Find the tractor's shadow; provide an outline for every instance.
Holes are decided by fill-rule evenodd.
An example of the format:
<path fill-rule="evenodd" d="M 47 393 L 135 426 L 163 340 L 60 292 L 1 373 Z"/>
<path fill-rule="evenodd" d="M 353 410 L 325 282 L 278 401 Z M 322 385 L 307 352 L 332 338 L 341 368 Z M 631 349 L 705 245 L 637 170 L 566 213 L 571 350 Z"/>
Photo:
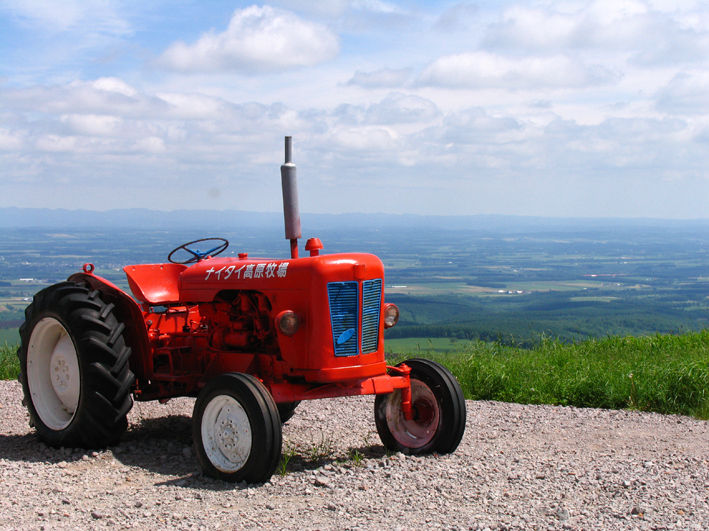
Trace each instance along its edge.
<path fill-rule="evenodd" d="M 53 448 L 42 442 L 34 432 L 21 435 L 0 435 L 0 458 L 16 461 L 66 466 L 82 461 L 105 458 L 108 451 L 123 465 L 170 477 L 164 481 L 158 481 L 157 484 L 214 490 L 230 490 L 250 487 L 244 483 L 235 484 L 212 479 L 202 475 L 192 446 L 192 418 L 186 415 L 169 415 L 160 417 L 144 419 L 130 426 L 118 444 L 105 450 L 90 450 L 78 448 Z M 376 459 L 387 455 L 382 445 L 369 445 L 336 452 L 321 443 L 314 443 L 310 446 L 292 447 L 284 440 L 284 446 L 275 475 L 284 475 L 314 470 L 328 465 L 350 467 L 360 466 L 365 459 Z"/>

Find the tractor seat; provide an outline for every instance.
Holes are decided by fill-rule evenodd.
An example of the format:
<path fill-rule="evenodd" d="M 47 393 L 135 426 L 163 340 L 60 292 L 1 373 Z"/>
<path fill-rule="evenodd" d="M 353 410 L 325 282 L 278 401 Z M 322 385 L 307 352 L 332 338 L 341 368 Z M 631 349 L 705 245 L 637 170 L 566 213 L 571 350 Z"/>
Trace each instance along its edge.
<path fill-rule="evenodd" d="M 166 263 L 162 264 L 150 264 L 126 266 L 123 269 L 126 274 L 130 288 L 136 299 L 141 302 L 153 305 L 163 305 L 180 302 L 179 289 L 179 282 L 180 274 L 188 267 L 182 264 Z"/>

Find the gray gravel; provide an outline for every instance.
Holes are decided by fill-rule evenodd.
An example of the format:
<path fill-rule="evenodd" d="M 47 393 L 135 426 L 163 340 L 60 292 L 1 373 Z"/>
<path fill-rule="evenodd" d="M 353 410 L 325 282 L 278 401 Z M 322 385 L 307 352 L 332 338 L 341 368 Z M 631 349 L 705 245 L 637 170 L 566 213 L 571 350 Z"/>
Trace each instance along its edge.
<path fill-rule="evenodd" d="M 119 446 L 96 452 L 45 447 L 30 429 L 17 382 L 0 382 L 0 411 L 3 421 L 0 433 L 0 529 L 136 528 L 141 529 L 393 529 L 397 528 L 494 529 L 709 529 L 709 423 L 688 418 L 644 413 L 468 401 L 467 431 L 459 449 L 453 455 L 418 457 L 385 454 L 373 425 L 373 397 L 304 402 L 284 428 L 284 456 L 288 458 L 285 473 L 260 486 L 232 485 L 201 476 L 191 448 L 191 399 L 176 399 L 165 405 L 139 402 L 130 413 L 130 427 Z"/>

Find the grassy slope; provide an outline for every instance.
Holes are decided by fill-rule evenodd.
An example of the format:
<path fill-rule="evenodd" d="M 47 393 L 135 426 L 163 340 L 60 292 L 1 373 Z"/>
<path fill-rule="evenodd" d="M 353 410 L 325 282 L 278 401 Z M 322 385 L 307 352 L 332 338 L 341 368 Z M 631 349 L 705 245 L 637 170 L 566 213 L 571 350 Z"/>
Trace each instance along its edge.
<path fill-rule="evenodd" d="M 686 414 L 709 420 L 709 331 L 678 335 L 662 335 L 591 340 L 571 345 L 549 340 L 530 350 L 502 346 L 496 343 L 472 342 L 457 352 L 441 353 L 414 350 L 396 355 L 399 360 L 413 355 L 434 359 L 449 367 L 459 380 L 467 398 L 538 404 L 551 404 L 618 409 L 629 408 L 666 413 Z"/>
<path fill-rule="evenodd" d="M 528 350 L 503 346 L 497 343 L 461 342 L 458 351 L 435 352 L 435 344 L 422 339 L 415 343 L 418 349 L 397 349 L 398 354 L 390 355 L 391 361 L 414 357 L 425 357 L 434 359 L 449 367 L 459 380 L 467 398 L 538 404 L 553 404 L 616 409 L 628 408 L 665 413 L 686 414 L 709 420 L 709 330 L 679 335 L 658 335 L 646 337 L 612 337 L 569 345 L 547 339 L 534 349 Z M 15 379 L 19 370 L 15 346 L 0 346 L 0 379 Z"/>

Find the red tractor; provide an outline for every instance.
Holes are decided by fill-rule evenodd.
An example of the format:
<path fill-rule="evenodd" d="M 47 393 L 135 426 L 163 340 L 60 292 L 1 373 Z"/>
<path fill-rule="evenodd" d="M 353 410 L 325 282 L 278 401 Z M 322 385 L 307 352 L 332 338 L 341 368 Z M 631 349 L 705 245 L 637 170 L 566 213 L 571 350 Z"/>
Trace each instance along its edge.
<path fill-rule="evenodd" d="M 209 238 L 186 243 L 170 252 L 167 263 L 125 266 L 125 271 L 133 297 L 95 273 L 91 263 L 64 281 L 38 292 L 26 310 L 18 353 L 25 401 L 38 436 L 50 445 L 93 448 L 116 444 L 127 425 L 127 414 L 134 400 L 167 400 L 180 396 L 196 397 L 193 415 L 193 440 L 198 460 L 205 474 L 230 481 L 263 482 L 270 478 L 280 459 L 283 425 L 301 400 L 375 394 L 375 424 L 385 448 L 410 454 L 447 453 L 456 450 L 465 430 L 466 407 L 457 379 L 438 363 L 415 358 L 395 366 L 387 366 L 384 353 L 384 329 L 396 325 L 400 313 L 394 304 L 384 302 L 384 267 L 375 255 L 354 253 L 323 255 L 320 239 L 310 238 L 304 247 L 309 256 L 299 257 L 300 218 L 298 214 L 295 167 L 291 160 L 291 138 L 286 136 L 285 163 L 281 168 L 286 234 L 291 243 L 291 257 L 286 259 L 251 258 L 245 253 L 225 258 L 216 257 L 229 246 L 223 238 Z"/>

